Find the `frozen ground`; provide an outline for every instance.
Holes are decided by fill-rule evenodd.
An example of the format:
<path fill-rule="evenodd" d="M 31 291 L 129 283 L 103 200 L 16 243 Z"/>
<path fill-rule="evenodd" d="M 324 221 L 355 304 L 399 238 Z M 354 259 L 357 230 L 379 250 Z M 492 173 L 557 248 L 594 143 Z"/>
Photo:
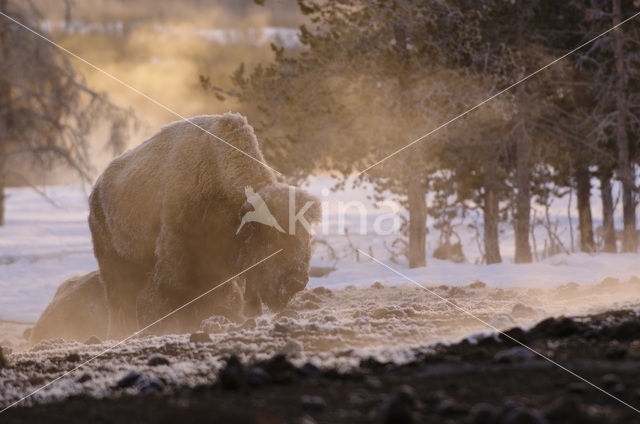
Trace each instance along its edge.
<path fill-rule="evenodd" d="M 330 245 L 339 259 L 337 264 L 325 246 L 319 244 L 311 264 L 321 266 L 335 266 L 336 271 L 323 278 L 311 278 L 310 287 L 344 288 L 348 286 L 367 287 L 377 280 L 385 285 L 408 284 L 405 280 L 362 256 L 358 258 L 354 247 L 368 252 L 421 283 L 431 285 L 464 285 L 479 279 L 490 286 L 546 287 L 572 282 L 587 284 L 597 283 L 609 276 L 625 280 L 634 275 L 640 275 L 639 255 L 586 254 L 558 255 L 538 263 L 523 265 L 512 264 L 513 234 L 509 225 L 503 225 L 501 238 L 504 263 L 490 266 L 474 265 L 474 261 L 478 256 L 477 245 L 472 234 L 461 225 L 461 234 L 468 263 L 458 264 L 429 258 L 427 268 L 409 270 L 402 259 L 397 263 L 391 263 L 388 248 L 397 234 L 384 235 L 374 234 L 374 223 L 382 214 L 381 229 L 390 229 L 393 221 L 387 216 L 393 211 L 393 203 L 377 208 L 367 197 L 371 190 L 353 189 L 348 184 L 345 190 L 334 193 L 324 189 L 331 187 L 334 183 L 329 177 L 315 177 L 307 188 L 321 199 L 326 213 L 324 223 L 317 227 L 318 236 Z M 0 320 L 34 322 L 52 297 L 58 285 L 67 278 L 97 269 L 97 264 L 93 256 L 90 235 L 87 224 L 87 189 L 76 186 L 56 186 L 46 188 L 47 195 L 56 203 L 51 203 L 29 188 L 8 189 L 6 225 L 0 228 Z M 353 201 L 363 202 L 367 214 L 361 222 L 357 206 L 346 207 L 347 213 L 340 214 L 341 208 Z M 437 231 L 431 230 L 428 239 L 429 254 L 436 247 Z M 561 227 L 561 235 L 568 246 L 568 229 Z M 344 216 L 344 227 L 350 232 L 348 237 L 342 233 L 340 216 Z M 537 235 L 539 246 L 546 236 L 540 228 Z M 553 212 L 566 211 L 566 206 L 560 204 Z M 598 217 L 598 208 L 594 203 L 594 213 Z M 363 223 L 365 234 L 359 234 Z"/>
<path fill-rule="evenodd" d="M 394 287 L 375 284 L 369 287 L 334 290 L 318 288 L 301 292 L 284 311 L 278 314 L 266 314 L 238 325 L 218 316 L 203 321 L 202 330 L 209 334 L 210 340 L 202 343 L 190 342 L 190 335 L 141 336 L 128 340 L 39 392 L 24 404 L 56 401 L 75 395 L 98 397 L 116 397 L 126 394 L 178 391 L 182 388 L 210 384 L 227 357 L 235 353 L 244 363 L 265 360 L 277 353 L 284 353 L 297 366 L 309 362 L 320 368 L 337 367 L 340 371 L 357 368 L 361 360 L 372 357 L 381 362 L 407 363 L 431 349 L 434 343 L 452 341 L 471 335 L 472 341 L 493 330 L 479 321 L 444 302 L 423 289 L 409 286 Z M 602 284 L 588 286 L 566 285 L 549 289 L 489 288 L 477 283 L 463 287 L 430 287 L 435 293 L 448 299 L 495 328 L 506 330 L 516 326 L 526 328 L 548 316 L 593 314 L 609 310 L 625 309 L 640 312 L 640 279 L 622 283 L 610 280 Z M 18 399 L 115 345 L 115 339 L 93 345 L 51 338 L 32 346 L 13 345 L 13 352 L 7 355 L 9 367 L 0 370 L 0 407 Z"/>

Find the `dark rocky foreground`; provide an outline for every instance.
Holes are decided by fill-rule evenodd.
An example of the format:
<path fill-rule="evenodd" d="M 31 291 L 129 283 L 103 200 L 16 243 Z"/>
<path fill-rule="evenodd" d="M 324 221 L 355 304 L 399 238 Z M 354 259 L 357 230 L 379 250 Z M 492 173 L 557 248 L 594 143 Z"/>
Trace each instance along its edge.
<path fill-rule="evenodd" d="M 113 390 L 135 387 L 137 391 L 105 399 L 76 396 L 61 402 L 13 408 L 0 415 L 0 423 L 64 422 L 69 423 L 106 422 L 174 423 L 204 422 L 221 423 L 402 423 L 417 422 L 440 423 L 640 423 L 640 414 L 502 335 L 493 335 L 464 340 L 454 345 L 435 345 L 433 350 L 404 365 L 385 364 L 372 359 L 363 359 L 359 366 L 342 372 L 335 369 L 319 369 L 309 364 L 296 367 L 282 355 L 251 364 L 243 364 L 233 356 L 224 368 L 211 378 L 212 383 L 191 388 L 164 390 L 162 380 L 133 373 L 121 379 Z M 576 318 L 548 318 L 527 331 L 515 327 L 507 333 L 636 408 L 640 408 L 640 321 L 635 308 Z M 165 363 L 160 355 L 154 361 Z"/>

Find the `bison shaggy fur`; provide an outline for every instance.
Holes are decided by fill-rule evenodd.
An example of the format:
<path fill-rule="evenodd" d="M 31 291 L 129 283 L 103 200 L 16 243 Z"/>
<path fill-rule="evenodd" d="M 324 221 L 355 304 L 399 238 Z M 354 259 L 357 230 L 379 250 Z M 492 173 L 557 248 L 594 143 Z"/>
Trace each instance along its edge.
<path fill-rule="evenodd" d="M 240 317 L 258 314 L 264 305 L 275 311 L 282 309 L 294 294 L 304 288 L 308 280 L 311 234 L 294 218 L 294 231 L 289 231 L 290 202 L 295 213 L 307 205 L 304 216 L 309 223 L 320 219 L 320 209 L 316 199 L 304 191 L 278 182 L 274 171 L 257 161 L 265 162 L 254 132 L 243 115 L 227 113 L 222 115 L 200 116 L 168 125 L 140 145 L 113 160 L 98 179 L 90 196 L 89 223 L 109 311 L 109 336 L 120 337 L 159 320 L 151 330 L 155 332 L 188 331 L 198 326 L 201 320 L 214 314 Z M 236 235 L 243 213 L 252 210 L 245 197 L 245 187 L 251 187 L 264 201 L 285 232 L 257 222 L 247 222 Z M 168 314 L 225 281 L 222 286 L 165 318 Z M 279 253 L 236 278 L 232 277 L 280 249 Z"/>

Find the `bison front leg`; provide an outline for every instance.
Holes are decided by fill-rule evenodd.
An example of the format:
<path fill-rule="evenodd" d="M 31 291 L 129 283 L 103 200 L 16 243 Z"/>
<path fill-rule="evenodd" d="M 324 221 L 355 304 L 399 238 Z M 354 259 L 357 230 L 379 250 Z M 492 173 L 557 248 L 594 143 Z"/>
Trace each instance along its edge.
<path fill-rule="evenodd" d="M 192 259 L 186 247 L 186 242 L 179 235 L 165 231 L 157 241 L 156 252 L 156 261 L 152 277 L 138 299 L 137 306 L 138 319 L 143 327 L 151 325 L 148 332 L 157 333 L 168 333 L 181 332 L 187 329 L 193 321 L 194 309 L 190 302 L 199 294 L 193 292 L 192 269 Z"/>
<path fill-rule="evenodd" d="M 120 339 L 133 334 L 138 328 L 136 316 L 136 300 L 144 279 L 144 273 L 138 265 L 123 259 L 114 254 L 101 256 L 100 261 L 101 277 L 104 284 L 107 304 L 109 312 L 108 337 Z"/>

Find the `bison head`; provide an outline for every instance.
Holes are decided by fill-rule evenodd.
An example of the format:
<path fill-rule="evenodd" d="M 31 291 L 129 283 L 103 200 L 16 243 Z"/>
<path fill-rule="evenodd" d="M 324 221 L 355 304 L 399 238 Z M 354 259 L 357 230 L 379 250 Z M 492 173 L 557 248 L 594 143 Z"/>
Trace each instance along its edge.
<path fill-rule="evenodd" d="M 242 252 L 239 258 L 244 269 L 282 248 L 278 254 L 245 273 L 245 314 L 252 315 L 259 313 L 263 304 L 273 311 L 281 311 L 294 295 L 305 288 L 307 284 L 311 252 L 311 237 L 310 228 L 306 225 L 319 221 L 321 216 L 320 205 L 316 198 L 304 191 L 284 184 L 271 184 L 254 191 L 246 188 L 247 200 L 241 208 L 239 217 L 242 221 L 237 236 L 241 238 Z"/>

